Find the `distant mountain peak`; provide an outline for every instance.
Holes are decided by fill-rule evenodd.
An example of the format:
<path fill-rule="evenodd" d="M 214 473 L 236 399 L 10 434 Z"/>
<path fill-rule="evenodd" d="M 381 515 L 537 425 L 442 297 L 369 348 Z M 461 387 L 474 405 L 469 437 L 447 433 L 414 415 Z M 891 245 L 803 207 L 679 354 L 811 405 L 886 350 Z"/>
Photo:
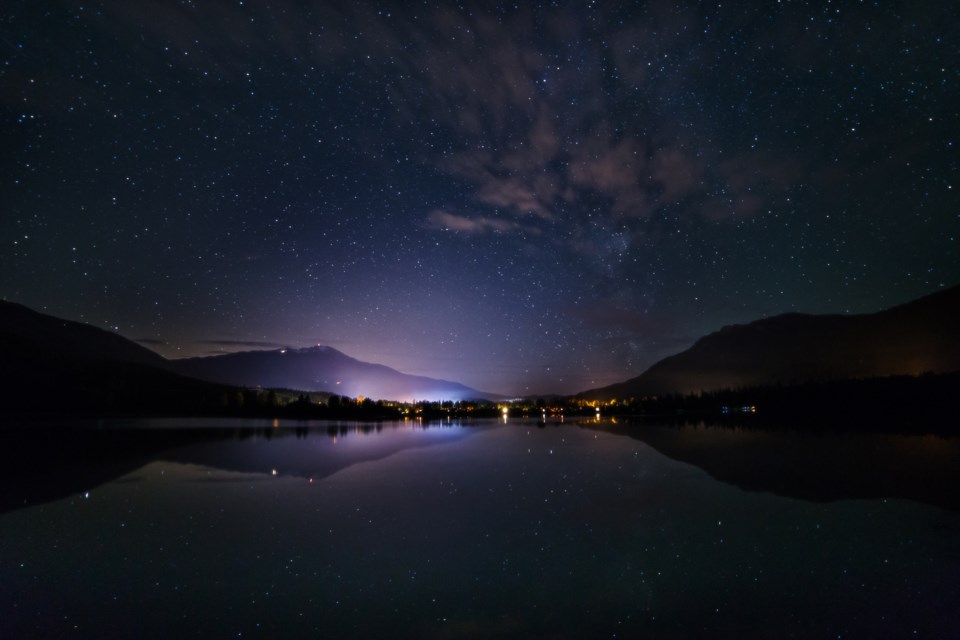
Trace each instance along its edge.
<path fill-rule="evenodd" d="M 353 397 L 360 396 L 389 400 L 434 399 L 439 400 L 456 400 L 500 397 L 496 395 L 478 391 L 456 382 L 406 374 L 381 364 L 363 362 L 326 345 L 316 345 L 307 347 L 238 352 L 204 357 L 179 359 L 172 362 L 173 369 L 182 374 L 208 381 L 239 386 L 285 388 L 307 391 L 324 391 Z"/>
<path fill-rule="evenodd" d="M 324 391 L 353 397 L 360 396 L 388 400 L 428 399 L 449 400 L 495 398 L 501 395 L 481 392 L 456 382 L 406 374 L 386 366 L 357 360 L 332 347 L 320 344 L 304 347 L 284 347 L 265 350 L 244 351 L 199 357 L 169 360 L 142 346 L 115 333 L 86 324 L 62 319 L 40 313 L 16 303 L 0 301 L 0 365 L 6 352 L 16 349 L 18 359 L 30 361 L 32 352 L 42 353 L 47 360 L 61 357 L 100 362 L 136 363 L 170 371 L 209 382 L 248 387 L 285 388 L 306 391 Z"/>
<path fill-rule="evenodd" d="M 287 350 L 299 353 L 328 353 L 346 355 L 334 348 L 329 346 L 317 344 L 309 347 L 292 348 L 288 347 Z"/>

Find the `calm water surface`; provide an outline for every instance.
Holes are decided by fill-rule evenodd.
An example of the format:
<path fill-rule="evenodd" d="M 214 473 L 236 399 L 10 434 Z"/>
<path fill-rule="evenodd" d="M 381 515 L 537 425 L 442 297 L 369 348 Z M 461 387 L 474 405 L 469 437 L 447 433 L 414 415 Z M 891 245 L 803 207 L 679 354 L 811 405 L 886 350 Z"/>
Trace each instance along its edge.
<path fill-rule="evenodd" d="M 0 638 L 61 637 L 342 637 L 951 638 L 960 635 L 960 513 L 950 491 L 923 492 L 924 483 L 953 481 L 960 450 L 958 442 L 875 436 L 778 436 L 712 429 L 629 428 L 602 423 L 583 427 L 489 422 L 432 426 L 285 425 L 196 422 L 134 424 L 77 433 L 54 430 L 4 433 L 3 511 L 0 515 Z M 897 492 L 878 469 L 912 479 L 915 489 Z"/>

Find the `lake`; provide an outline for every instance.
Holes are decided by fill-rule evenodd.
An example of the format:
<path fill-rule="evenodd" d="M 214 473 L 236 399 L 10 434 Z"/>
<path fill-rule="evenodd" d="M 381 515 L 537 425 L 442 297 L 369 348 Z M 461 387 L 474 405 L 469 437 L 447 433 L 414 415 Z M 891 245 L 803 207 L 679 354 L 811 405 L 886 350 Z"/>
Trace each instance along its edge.
<path fill-rule="evenodd" d="M 361 424 L 210 420 L 89 423 L 69 430 L 53 424 L 0 431 L 3 440 L 0 527 L 0 638 L 204 637 L 209 638 L 365 637 L 738 638 L 948 638 L 960 634 L 960 441 L 937 437 L 781 432 L 617 424 L 611 421 L 544 425 L 512 419 L 504 421 Z"/>

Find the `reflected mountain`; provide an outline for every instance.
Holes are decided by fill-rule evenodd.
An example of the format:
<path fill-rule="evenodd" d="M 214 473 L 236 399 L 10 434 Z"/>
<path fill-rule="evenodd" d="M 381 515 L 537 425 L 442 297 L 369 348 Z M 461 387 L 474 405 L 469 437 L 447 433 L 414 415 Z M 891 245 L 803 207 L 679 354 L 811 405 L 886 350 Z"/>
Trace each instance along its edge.
<path fill-rule="evenodd" d="M 174 420 L 110 422 L 106 428 L 32 428 L 0 430 L 0 513 L 82 494 L 98 486 L 129 474 L 152 462 L 164 461 L 205 466 L 238 473 L 290 476 L 319 480 L 355 464 L 383 459 L 405 450 L 437 445 L 468 437 L 477 430 L 451 423 L 299 423 L 260 421 L 264 426 L 228 426 L 231 420 L 209 420 L 205 422 L 221 426 L 203 426 L 204 421 L 193 421 L 192 426 L 149 428 L 152 423 L 176 424 Z"/>
<path fill-rule="evenodd" d="M 639 423 L 583 423 L 587 428 L 618 434 L 641 441 L 670 458 L 699 467 L 716 479 L 749 491 L 760 491 L 809 501 L 822 502 L 852 499 L 905 499 L 960 511 L 960 440 L 932 435 L 917 436 L 892 434 L 751 429 L 725 426 L 668 426 Z"/>
<path fill-rule="evenodd" d="M 197 443 L 190 446 L 164 452 L 158 459 L 183 464 L 194 464 L 233 472 L 297 477 L 309 480 L 319 480 L 356 464 L 381 460 L 406 450 L 436 446 L 463 439 L 475 433 L 477 429 L 465 428 L 459 424 L 433 423 L 423 426 L 418 423 L 333 423 L 321 426 L 282 429 L 238 430 L 229 438 Z"/>
<path fill-rule="evenodd" d="M 56 428 L 0 429 L 0 513 L 56 500 L 84 492 L 129 473 L 154 460 L 165 451 L 205 440 L 215 440 L 218 435 L 198 430 L 161 430 L 139 431 Z"/>
<path fill-rule="evenodd" d="M 163 461 L 268 477 L 285 476 L 317 481 L 357 464 L 385 459 L 404 451 L 456 442 L 498 423 L 492 420 L 466 423 L 306 423 L 261 421 L 197 420 L 161 424 L 142 420 L 84 429 L 37 428 L 0 430 L 0 513 L 84 494 L 100 485 L 133 473 L 151 462 Z M 765 492 L 812 502 L 826 502 L 853 499 L 906 499 L 960 512 L 960 438 L 884 434 L 760 430 L 725 426 L 675 426 L 587 421 L 580 426 L 639 440 L 669 458 L 701 468 L 715 479 L 748 491 Z"/>

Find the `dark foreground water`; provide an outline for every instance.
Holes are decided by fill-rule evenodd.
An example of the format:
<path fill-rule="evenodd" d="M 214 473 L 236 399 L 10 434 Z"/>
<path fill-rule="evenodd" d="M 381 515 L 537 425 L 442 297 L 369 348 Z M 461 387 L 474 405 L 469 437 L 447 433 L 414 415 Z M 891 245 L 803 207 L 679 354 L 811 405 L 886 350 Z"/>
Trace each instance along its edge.
<path fill-rule="evenodd" d="M 479 423 L 441 426 L 278 425 L 191 422 L 88 431 L 7 431 L 3 437 L 2 510 L 0 514 L 0 638 L 66 637 L 357 638 L 557 637 L 562 638 L 960 638 L 960 511 L 952 489 L 934 485 L 957 482 L 960 445 L 954 440 L 884 436 L 808 436 L 723 430 L 643 427 Z"/>

